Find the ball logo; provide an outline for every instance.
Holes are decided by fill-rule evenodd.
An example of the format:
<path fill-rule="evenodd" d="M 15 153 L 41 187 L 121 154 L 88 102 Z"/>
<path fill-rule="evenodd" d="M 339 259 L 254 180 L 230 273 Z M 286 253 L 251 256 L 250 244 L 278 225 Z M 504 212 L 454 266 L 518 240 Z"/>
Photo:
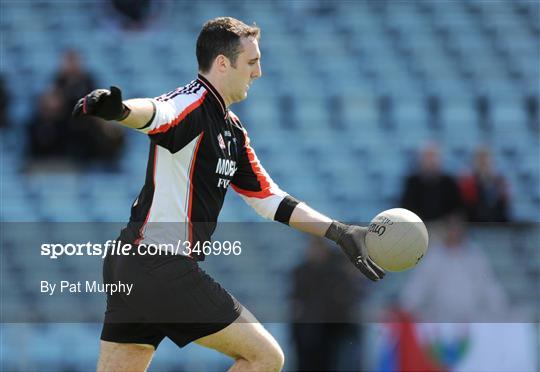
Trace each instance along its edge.
<path fill-rule="evenodd" d="M 387 225 L 393 225 L 393 221 L 388 218 L 384 216 L 377 216 L 379 217 L 375 220 L 379 223 Z"/>
<path fill-rule="evenodd" d="M 375 223 L 371 223 L 368 228 L 368 232 L 372 232 L 378 234 L 378 236 L 382 236 L 385 232 L 386 230 L 386 226 L 377 224 Z"/>

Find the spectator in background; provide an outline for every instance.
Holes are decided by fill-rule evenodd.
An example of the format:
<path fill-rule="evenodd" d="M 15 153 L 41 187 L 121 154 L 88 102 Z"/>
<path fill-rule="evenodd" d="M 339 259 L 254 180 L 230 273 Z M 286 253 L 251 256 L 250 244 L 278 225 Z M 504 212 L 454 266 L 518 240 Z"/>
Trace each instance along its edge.
<path fill-rule="evenodd" d="M 350 370 L 358 369 L 360 361 L 354 358 L 361 350 L 357 324 L 358 314 L 357 304 L 360 293 L 359 281 L 354 272 L 350 272 L 347 264 L 337 253 L 330 250 L 322 239 L 313 238 L 307 252 L 306 261 L 294 269 L 292 281 L 292 335 L 296 350 L 297 370 L 331 370 L 335 369 Z"/>
<path fill-rule="evenodd" d="M 408 176 L 405 183 L 401 199 L 401 206 L 414 212 L 426 222 L 435 221 L 445 217 L 457 211 L 461 206 L 461 198 L 459 188 L 457 183 L 452 176 L 443 172 L 441 168 L 439 149 L 436 145 L 432 144 L 423 149 L 420 155 L 418 171 Z"/>
<path fill-rule="evenodd" d="M 66 155 L 69 139 L 69 127 L 68 122 L 65 117 L 65 102 L 63 97 L 59 90 L 55 88 L 50 88 L 40 96 L 38 105 L 34 113 L 26 127 L 28 131 L 28 135 L 29 155 L 36 159 L 42 159 L 54 157 L 62 157 Z"/>
<path fill-rule="evenodd" d="M 491 154 L 488 148 L 484 147 L 480 147 L 476 152 L 474 162 L 474 169 L 468 174 L 463 175 L 460 179 L 460 186 L 462 198 L 469 222 L 507 222 L 509 219 L 509 199 L 506 181 L 503 176 L 496 173 L 492 164 Z"/>
<path fill-rule="evenodd" d="M 54 80 L 54 85 L 61 93 L 66 103 L 64 113 L 66 120 L 71 117 L 71 110 L 77 102 L 80 97 L 95 89 L 94 79 L 90 73 L 83 68 L 79 54 L 74 50 L 67 50 L 62 57 L 62 60 L 60 70 L 58 71 Z"/>
<path fill-rule="evenodd" d="M 51 157 L 66 160 L 73 160 L 84 164 L 98 161 L 114 167 L 121 153 L 124 143 L 124 131 L 118 126 L 111 126 L 99 119 L 91 117 L 79 118 L 72 118 L 71 112 L 80 97 L 85 95 L 95 88 L 93 77 L 83 66 L 77 52 L 73 50 L 68 50 L 63 55 L 60 68 L 54 79 L 53 86 L 42 94 L 37 108 L 28 126 L 29 136 L 29 153 L 34 160 L 46 160 Z"/>
<path fill-rule="evenodd" d="M 65 120 L 74 122 L 69 127 L 70 144 L 69 155 L 79 162 L 96 161 L 110 162 L 115 163 L 118 159 L 124 146 L 124 132 L 120 127 L 107 125 L 103 120 L 91 117 L 79 118 L 72 118 L 71 111 L 81 96 L 85 95 L 95 89 L 94 78 L 82 65 L 79 54 L 73 50 L 67 50 L 63 56 L 61 67 L 55 78 L 55 87 L 60 91 L 67 106 L 64 112 Z"/>
<path fill-rule="evenodd" d="M 445 228 L 441 241 L 434 244 L 430 249 L 423 262 L 412 272 L 412 276 L 400 294 L 401 307 L 411 313 L 419 322 L 482 322 L 494 320 L 502 320 L 507 313 L 507 302 L 503 290 L 497 281 L 491 269 L 487 256 L 467 239 L 465 222 L 461 216 L 454 215 L 446 219 Z"/>
<path fill-rule="evenodd" d="M 9 98 L 7 90 L 5 86 L 4 80 L 2 76 L 0 74 L 0 129 L 8 126 L 8 115 L 7 111 L 9 102 Z"/>

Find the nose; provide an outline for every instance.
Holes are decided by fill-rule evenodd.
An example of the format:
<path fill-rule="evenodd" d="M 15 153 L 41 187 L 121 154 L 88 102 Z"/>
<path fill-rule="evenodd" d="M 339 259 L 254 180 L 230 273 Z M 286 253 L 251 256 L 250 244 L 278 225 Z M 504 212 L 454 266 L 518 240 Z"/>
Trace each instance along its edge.
<path fill-rule="evenodd" d="M 252 75 L 252 79 L 256 79 L 262 76 L 262 69 L 260 64 L 257 64 L 257 66 L 253 74 Z"/>

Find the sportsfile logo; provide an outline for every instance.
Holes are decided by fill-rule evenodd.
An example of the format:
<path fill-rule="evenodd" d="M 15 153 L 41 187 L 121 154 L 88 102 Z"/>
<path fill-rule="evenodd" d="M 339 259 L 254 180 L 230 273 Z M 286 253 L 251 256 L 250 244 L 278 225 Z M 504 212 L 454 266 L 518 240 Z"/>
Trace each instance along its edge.
<path fill-rule="evenodd" d="M 236 163 L 234 160 L 219 158 L 217 163 L 216 170 L 216 174 L 224 176 L 231 178 L 235 173 L 237 169 Z M 229 186 L 231 180 L 219 177 L 217 187 L 221 187 L 225 189 Z"/>
<path fill-rule="evenodd" d="M 193 242 L 189 241 L 179 240 L 175 242 L 130 244 L 115 240 L 108 240 L 104 243 L 98 243 L 89 242 L 79 243 L 45 243 L 41 244 L 40 256 L 45 256 L 52 260 L 65 256 L 98 256 L 104 259 L 107 255 L 114 256 L 131 256 L 180 255 L 189 256 L 194 253 L 207 255 L 240 255 L 242 249 L 240 241 L 197 241 Z"/>

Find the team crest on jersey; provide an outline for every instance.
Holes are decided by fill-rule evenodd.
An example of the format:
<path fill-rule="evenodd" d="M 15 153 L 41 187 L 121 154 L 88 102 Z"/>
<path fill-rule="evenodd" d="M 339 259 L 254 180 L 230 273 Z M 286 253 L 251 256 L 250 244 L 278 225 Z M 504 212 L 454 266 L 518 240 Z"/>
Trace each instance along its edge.
<path fill-rule="evenodd" d="M 225 151 L 226 150 L 226 146 L 222 135 L 220 134 L 222 133 L 218 134 L 217 139 L 218 137 L 218 142 L 221 149 Z"/>

